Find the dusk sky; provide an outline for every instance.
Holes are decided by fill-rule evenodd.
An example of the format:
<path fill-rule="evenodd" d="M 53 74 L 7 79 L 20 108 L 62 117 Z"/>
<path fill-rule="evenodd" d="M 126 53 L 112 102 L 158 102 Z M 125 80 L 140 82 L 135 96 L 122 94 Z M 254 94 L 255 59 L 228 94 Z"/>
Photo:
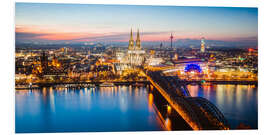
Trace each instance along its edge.
<path fill-rule="evenodd" d="M 80 4 L 42 4 L 20 3 L 16 3 L 15 21 L 16 29 L 16 42 L 48 42 L 52 41 L 85 42 L 97 42 L 101 41 L 112 42 L 128 42 L 130 30 L 133 27 L 134 35 L 134 39 L 138 28 L 140 29 L 142 42 L 145 41 L 153 42 L 158 41 L 165 41 L 169 40 L 170 33 L 172 32 L 176 40 L 193 39 L 200 39 L 202 36 L 209 40 L 234 41 L 257 41 L 258 33 L 258 12 L 257 8 L 248 8 L 192 7 L 168 6 L 142 6 L 120 5 L 102 5 Z"/>

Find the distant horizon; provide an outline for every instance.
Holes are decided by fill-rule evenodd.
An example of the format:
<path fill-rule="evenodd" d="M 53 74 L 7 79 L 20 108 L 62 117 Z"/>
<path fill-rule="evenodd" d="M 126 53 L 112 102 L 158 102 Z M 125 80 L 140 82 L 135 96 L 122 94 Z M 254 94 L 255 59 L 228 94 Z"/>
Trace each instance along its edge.
<path fill-rule="evenodd" d="M 138 29 L 139 29 L 143 46 L 146 43 L 150 44 L 164 43 L 168 43 L 170 34 L 173 33 L 175 43 L 184 45 L 196 43 L 202 37 L 204 37 L 213 44 L 215 41 L 225 45 L 256 46 L 258 45 L 258 8 L 218 7 L 194 7 L 172 6 L 152 6 L 118 5 L 75 4 L 52 4 L 30 3 L 16 3 L 15 20 L 15 33 L 16 44 L 25 43 L 57 44 L 66 43 L 70 43 L 74 44 L 79 43 L 93 44 L 100 43 L 123 43 L 128 42 L 131 27 L 133 30 L 133 36 L 134 40 Z"/>
<path fill-rule="evenodd" d="M 100 41 L 92 42 L 71 42 L 67 41 L 41 42 L 16 42 L 15 44 L 16 46 L 33 45 L 59 45 L 63 46 L 76 45 L 80 45 L 91 46 L 100 44 L 103 45 L 112 45 L 115 47 L 120 47 L 124 46 L 128 47 L 128 39 L 127 41 L 111 42 L 98 42 Z M 213 40 L 209 40 L 205 39 L 206 46 L 213 47 L 220 47 L 239 48 L 251 48 L 258 49 L 257 41 L 247 41 L 243 40 L 239 41 L 231 41 Z M 200 47 L 200 45 L 201 39 L 176 39 L 178 40 L 173 40 L 173 47 L 189 47 L 191 46 L 196 47 Z M 159 47 L 162 42 L 164 48 L 169 47 L 170 47 L 170 42 L 169 37 L 167 41 L 142 41 L 142 48 L 149 47 L 155 47 L 153 46 Z"/>

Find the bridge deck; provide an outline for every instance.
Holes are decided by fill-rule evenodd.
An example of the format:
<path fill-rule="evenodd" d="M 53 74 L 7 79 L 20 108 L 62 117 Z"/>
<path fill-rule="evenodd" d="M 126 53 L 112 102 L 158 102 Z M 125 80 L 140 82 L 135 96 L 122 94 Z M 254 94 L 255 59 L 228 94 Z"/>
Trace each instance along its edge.
<path fill-rule="evenodd" d="M 188 91 L 180 81 L 178 78 L 174 77 L 162 76 L 162 73 L 157 71 L 153 72 L 149 71 L 146 76 L 147 76 L 147 78 L 151 83 L 161 94 L 168 102 L 178 113 L 191 127 L 191 128 L 195 130 L 210 129 L 228 129 L 229 125 L 228 127 L 226 120 L 221 112 L 211 103 L 207 100 L 203 98 L 191 97 Z"/>

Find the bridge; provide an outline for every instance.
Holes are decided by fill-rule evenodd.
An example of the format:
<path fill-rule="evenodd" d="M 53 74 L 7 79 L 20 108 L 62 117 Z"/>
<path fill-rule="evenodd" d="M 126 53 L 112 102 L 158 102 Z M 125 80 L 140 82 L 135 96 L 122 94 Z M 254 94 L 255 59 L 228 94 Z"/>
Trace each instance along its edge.
<path fill-rule="evenodd" d="M 163 71 L 155 71 L 145 70 L 145 74 L 147 78 L 151 83 L 167 101 L 176 111 L 190 126 L 193 130 L 215 130 L 220 129 L 225 130 L 229 129 L 229 126 L 227 121 L 224 116 L 216 106 L 206 99 L 201 97 L 191 97 L 189 92 L 186 87 L 186 86 L 178 77 L 174 76 L 166 76 L 161 72 Z"/>

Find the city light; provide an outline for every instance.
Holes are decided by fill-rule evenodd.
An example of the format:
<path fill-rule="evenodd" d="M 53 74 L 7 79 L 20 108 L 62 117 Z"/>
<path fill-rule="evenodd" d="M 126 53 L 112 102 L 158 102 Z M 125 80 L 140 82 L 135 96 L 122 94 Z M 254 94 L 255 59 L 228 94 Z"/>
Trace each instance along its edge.
<path fill-rule="evenodd" d="M 53 120 L 46 126 L 48 120 L 46 116 L 68 123 L 77 122 L 77 118 L 84 121 L 79 123 L 78 126 L 68 127 L 64 130 L 78 128 L 77 131 L 100 130 L 94 126 L 110 129 L 116 125 L 117 131 L 131 130 L 130 125 L 137 125 L 140 130 L 140 124 L 144 125 L 143 129 L 150 127 L 156 130 L 223 130 L 243 128 L 257 129 L 257 123 L 244 117 L 251 115 L 256 120 L 258 73 L 258 51 L 256 42 L 247 41 L 243 42 L 241 37 L 247 34 L 239 31 L 238 27 L 226 28 L 219 28 L 219 23 L 229 26 L 236 23 L 235 19 L 227 18 L 226 24 L 220 20 L 220 16 L 230 15 L 236 11 L 232 10 L 228 15 L 226 9 L 218 17 L 212 13 L 218 9 L 213 9 L 207 14 L 218 20 L 217 26 L 207 22 L 203 27 L 198 20 L 208 22 L 209 18 L 200 18 L 208 12 L 199 12 L 200 8 L 196 10 L 195 17 L 186 17 L 187 19 L 181 20 L 181 28 L 179 23 L 175 13 L 176 9 L 165 16 L 169 18 L 174 14 L 173 19 L 169 20 L 163 18 L 159 20 L 157 15 L 163 15 L 155 10 L 146 10 L 146 6 L 139 10 L 143 13 L 139 19 L 123 21 L 121 15 L 112 10 L 109 17 L 103 10 L 97 12 L 86 12 L 79 14 L 80 10 L 86 10 L 85 7 L 70 9 L 80 16 L 75 27 L 69 28 L 73 23 L 63 21 L 63 27 L 55 23 L 55 31 L 65 31 L 51 34 L 46 25 L 20 26 L 22 24 L 16 24 L 16 41 L 15 64 L 15 82 L 17 109 L 23 112 L 16 113 L 16 118 L 21 118 L 17 115 L 28 115 L 18 125 L 25 122 L 32 114 L 40 115 L 40 122 L 45 123 L 46 128 L 57 127 Z M 101 15 L 90 22 L 89 16 L 83 17 L 86 13 L 95 13 Z M 24 128 L 35 128 L 39 126 L 33 123 L 39 123 L 35 121 Z M 136 7 L 130 6 L 128 11 L 116 8 L 123 13 L 130 13 L 131 9 Z M 88 126 L 88 122 L 103 120 L 94 125 Z M 51 8 L 47 10 L 52 17 L 55 9 Z M 253 37 L 257 37 L 255 32 L 249 32 Z M 248 16 L 252 9 L 247 9 L 246 15 Z M 140 15 L 134 9 L 131 14 Z M 246 112 L 250 106 L 252 114 Z M 248 121 L 247 126 L 239 123 Z M 242 24 L 232 25 L 241 27 L 246 24 Z M 103 18 L 97 26 L 91 22 L 99 22 Z M 111 21 L 103 17 L 114 18 Z M 150 23 L 145 20 L 139 20 L 148 18 Z M 190 21 L 189 18 L 193 18 L 197 20 Z M 55 16 L 56 21 L 62 22 Z M 17 38 L 23 34 L 24 38 Z M 77 116 L 75 121 L 73 117 L 69 116 Z M 87 126 L 81 126 L 82 122 Z M 111 124 L 112 127 L 104 127 Z M 25 22 L 22 20 L 15 23 Z M 69 12 L 69 9 L 62 12 Z M 31 6 L 30 10 L 36 6 Z M 188 16 L 194 13 L 188 14 L 184 13 Z M 16 17 L 21 15 L 16 13 Z M 128 129 L 119 128 L 124 127 Z"/>

